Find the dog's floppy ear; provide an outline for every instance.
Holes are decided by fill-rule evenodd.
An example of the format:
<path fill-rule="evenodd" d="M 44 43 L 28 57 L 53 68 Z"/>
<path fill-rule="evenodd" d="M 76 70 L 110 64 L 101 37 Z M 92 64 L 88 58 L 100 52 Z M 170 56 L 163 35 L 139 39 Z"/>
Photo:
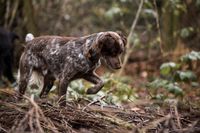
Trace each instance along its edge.
<path fill-rule="evenodd" d="M 116 32 L 121 38 L 123 42 L 123 43 L 125 47 L 127 43 L 127 39 L 125 35 L 120 31 L 116 31 Z"/>
<path fill-rule="evenodd" d="M 105 38 L 105 33 L 99 33 L 93 38 L 91 37 L 87 39 L 85 43 L 86 43 L 84 50 L 84 54 L 86 58 L 90 59 L 93 58 L 99 54 L 101 50 L 104 40 L 105 42 L 106 36 Z"/>

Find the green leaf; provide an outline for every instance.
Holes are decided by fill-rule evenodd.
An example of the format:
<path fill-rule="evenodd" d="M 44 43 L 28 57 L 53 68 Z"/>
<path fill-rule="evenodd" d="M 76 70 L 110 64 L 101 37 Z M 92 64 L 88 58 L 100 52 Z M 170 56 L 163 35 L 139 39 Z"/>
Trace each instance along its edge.
<path fill-rule="evenodd" d="M 118 7 L 111 7 L 105 14 L 106 17 L 110 19 L 113 19 L 114 15 L 119 14 L 121 13 L 121 9 Z"/>
<path fill-rule="evenodd" d="M 186 72 L 182 71 L 177 71 L 175 75 L 175 80 L 182 81 L 195 81 L 197 78 L 195 74 L 191 71 L 184 71 Z"/>
<path fill-rule="evenodd" d="M 181 59 L 182 62 L 186 62 L 196 60 L 200 60 L 200 52 L 192 51 L 191 52 L 187 54 L 182 56 Z"/>
<path fill-rule="evenodd" d="M 160 73 L 163 75 L 170 75 L 172 71 L 177 70 L 180 66 L 180 65 L 173 62 L 169 62 L 167 63 L 163 63 L 160 68 Z"/>
<path fill-rule="evenodd" d="M 164 100 L 165 96 L 162 94 L 158 94 L 153 98 L 159 100 Z"/>
<path fill-rule="evenodd" d="M 157 89 L 161 88 L 167 84 L 169 82 L 167 80 L 157 79 L 147 84 L 147 87 L 149 87 L 153 89 Z"/>
<path fill-rule="evenodd" d="M 183 95 L 183 91 L 182 88 L 180 88 L 177 84 L 173 83 L 170 83 L 166 85 L 165 88 L 166 89 L 171 93 L 175 94 L 176 96 L 181 95 Z"/>
<path fill-rule="evenodd" d="M 180 34 L 180 35 L 182 38 L 186 38 L 190 36 L 194 31 L 193 27 L 189 27 L 181 29 Z"/>
<path fill-rule="evenodd" d="M 163 88 L 170 92 L 171 93 L 177 96 L 179 96 L 183 95 L 183 91 L 182 88 L 179 87 L 177 83 L 173 83 L 166 80 L 158 79 L 157 79 L 153 81 L 146 86 L 152 89 L 158 89 Z M 162 98 L 164 98 L 163 95 Z"/>
<path fill-rule="evenodd" d="M 164 68 L 160 68 L 160 73 L 163 75 L 169 75 L 171 71 L 171 68 L 169 67 L 162 67 Z"/>
<path fill-rule="evenodd" d="M 192 87 L 199 87 L 200 85 L 198 82 L 193 82 L 191 83 Z"/>

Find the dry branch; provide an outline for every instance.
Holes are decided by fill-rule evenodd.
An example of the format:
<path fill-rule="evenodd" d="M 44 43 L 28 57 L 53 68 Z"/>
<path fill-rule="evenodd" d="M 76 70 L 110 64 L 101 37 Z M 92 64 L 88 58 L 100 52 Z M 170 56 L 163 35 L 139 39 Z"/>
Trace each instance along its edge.
<path fill-rule="evenodd" d="M 131 42 L 135 28 L 139 18 L 140 13 L 141 13 L 144 1 L 145 0 L 140 0 L 140 4 L 136 14 L 136 16 L 132 24 L 130 32 L 127 39 L 127 47 L 126 45 L 127 52 L 124 58 L 124 61 L 122 67 L 119 72 L 118 75 L 119 76 L 123 73 L 125 65 L 126 65 L 128 61 L 128 57 L 129 58 L 132 51 L 135 45 L 132 45 L 131 47 L 131 43 L 133 42 Z"/>

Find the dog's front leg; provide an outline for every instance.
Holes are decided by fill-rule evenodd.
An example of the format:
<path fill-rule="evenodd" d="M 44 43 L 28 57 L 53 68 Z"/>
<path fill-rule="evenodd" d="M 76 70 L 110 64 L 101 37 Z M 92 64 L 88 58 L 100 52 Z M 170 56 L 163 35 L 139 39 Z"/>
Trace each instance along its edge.
<path fill-rule="evenodd" d="M 104 85 L 103 81 L 99 78 L 101 77 L 97 77 L 99 76 L 95 74 L 97 73 L 91 72 L 91 73 L 84 75 L 84 77 L 83 78 L 88 81 L 96 85 L 90 88 L 89 87 L 86 93 L 89 94 L 95 94 L 99 91 L 101 90 Z"/>
<path fill-rule="evenodd" d="M 59 82 L 59 88 L 58 92 L 59 98 L 59 103 L 61 106 L 65 106 L 66 104 L 66 95 L 69 82 L 69 79 L 61 79 Z"/>
<path fill-rule="evenodd" d="M 76 73 L 76 72 L 70 70 L 72 69 L 67 69 L 70 68 L 69 66 L 65 68 L 67 68 L 65 71 L 63 71 L 62 76 L 59 80 L 58 94 L 60 99 L 59 98 L 59 102 L 61 106 L 65 106 L 66 102 L 66 95 L 68 86 L 70 82 L 73 78 Z"/>

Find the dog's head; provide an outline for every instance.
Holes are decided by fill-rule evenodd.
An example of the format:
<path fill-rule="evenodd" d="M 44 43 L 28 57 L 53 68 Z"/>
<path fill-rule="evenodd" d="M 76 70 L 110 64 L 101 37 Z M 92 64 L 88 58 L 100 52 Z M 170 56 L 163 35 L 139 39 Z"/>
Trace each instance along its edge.
<path fill-rule="evenodd" d="M 104 58 L 106 63 L 113 69 L 120 69 L 121 67 L 121 60 L 120 55 L 125 51 L 126 41 L 127 41 L 125 36 L 122 33 L 118 32 L 114 32 L 110 31 L 108 32 L 98 33 L 100 34 L 98 38 L 97 39 L 97 44 L 100 48 L 100 52 L 103 57 Z"/>

